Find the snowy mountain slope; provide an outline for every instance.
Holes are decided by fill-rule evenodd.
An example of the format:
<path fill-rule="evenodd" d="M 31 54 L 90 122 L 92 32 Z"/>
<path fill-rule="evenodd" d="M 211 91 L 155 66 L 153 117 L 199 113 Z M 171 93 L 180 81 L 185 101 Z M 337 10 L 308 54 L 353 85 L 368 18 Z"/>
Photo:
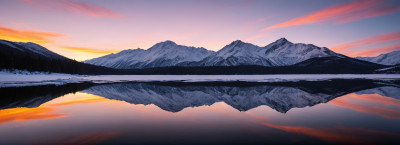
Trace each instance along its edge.
<path fill-rule="evenodd" d="M 364 89 L 369 87 L 352 88 L 344 87 L 345 90 L 339 88 L 325 87 L 312 87 L 308 88 L 308 86 L 297 87 L 265 85 L 248 87 L 230 86 L 226 86 L 188 85 L 177 86 L 165 84 L 163 85 L 158 85 L 146 83 L 119 83 L 117 84 L 108 84 L 95 86 L 85 90 L 81 91 L 87 93 L 96 95 L 115 100 L 119 100 L 134 104 L 153 104 L 164 110 L 172 112 L 178 112 L 187 107 L 191 107 L 207 105 L 211 105 L 217 102 L 224 102 L 240 111 L 246 111 L 262 105 L 266 105 L 282 113 L 286 112 L 293 108 L 302 108 L 308 106 L 313 106 L 320 103 L 325 103 L 337 97 L 356 91 Z"/>
<path fill-rule="evenodd" d="M 357 59 L 371 62 L 386 65 L 393 65 L 400 64 L 400 51 L 394 51 L 389 53 L 383 54 L 378 55 L 380 56 L 374 57 L 354 57 Z"/>
<path fill-rule="evenodd" d="M 10 51 L 18 54 L 22 54 L 24 55 L 28 53 L 28 54 L 32 54 L 34 56 L 41 56 L 54 59 L 67 59 L 65 57 L 51 51 L 37 44 L 29 42 L 26 43 L 22 42 L 13 42 L 4 40 L 0 40 L 0 50 L 6 51 Z"/>
<path fill-rule="evenodd" d="M 279 66 L 283 66 L 292 65 L 311 58 L 322 57 L 331 57 L 329 56 L 345 57 L 342 55 L 334 52 L 325 47 L 318 47 L 314 45 L 310 44 L 308 44 L 298 43 L 294 44 L 290 42 L 286 39 L 282 38 L 264 47 L 260 52 L 261 55 L 262 53 L 266 59 L 267 57 L 270 61 Z"/>
<path fill-rule="evenodd" d="M 214 54 L 212 54 L 204 59 L 198 62 L 187 62 L 179 64 L 179 66 L 226 66 L 249 65 L 253 65 L 270 66 L 274 66 L 277 64 L 273 64 L 267 59 L 266 59 L 261 55 L 259 55 L 259 50 L 260 52 L 263 48 L 252 44 L 243 42 L 239 40 L 237 40 L 226 46 Z"/>
<path fill-rule="evenodd" d="M 142 68 L 161 67 L 174 66 L 179 63 L 187 61 L 199 61 L 204 58 L 215 52 L 202 48 L 189 47 L 185 46 L 179 45 L 171 41 L 166 41 L 158 43 L 147 50 L 139 49 L 130 50 L 125 50 L 120 52 L 116 54 L 112 54 L 97 58 L 89 60 L 84 61 L 84 63 L 120 69 L 131 69 Z"/>
<path fill-rule="evenodd" d="M 199 62 L 187 62 L 179 64 L 179 66 L 226 66 L 249 65 L 272 66 L 283 66 L 292 65 L 311 58 L 320 57 L 327 57 L 331 56 L 344 57 L 343 55 L 335 53 L 328 49 L 324 47 L 320 48 L 311 44 L 304 44 L 300 43 L 294 44 L 290 42 L 284 38 L 282 38 L 264 47 L 260 47 L 252 44 L 243 42 L 239 40 L 235 41 L 228 45 L 223 48 L 216 53 L 209 56 L 203 60 Z"/>
<path fill-rule="evenodd" d="M 311 44 L 304 44 L 300 43 L 294 44 L 290 42 L 284 38 L 282 38 L 264 47 L 260 47 L 252 44 L 243 42 L 239 40 L 235 41 L 221 49 L 215 54 L 213 54 L 203 60 L 199 62 L 195 62 L 185 63 L 179 64 L 179 66 L 226 66 L 249 65 L 272 66 L 285 66 L 292 65 L 311 58 L 320 57 L 327 57 L 331 56 L 344 57 L 343 55 L 338 54 L 331 51 L 327 48 L 323 47 L 323 48 L 318 47 Z"/>

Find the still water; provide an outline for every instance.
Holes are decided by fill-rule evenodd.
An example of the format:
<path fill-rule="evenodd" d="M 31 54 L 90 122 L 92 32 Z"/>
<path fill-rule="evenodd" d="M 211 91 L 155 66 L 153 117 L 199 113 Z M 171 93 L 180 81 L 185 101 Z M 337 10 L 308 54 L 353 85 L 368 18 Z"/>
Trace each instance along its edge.
<path fill-rule="evenodd" d="M 335 80 L 322 82 L 262 83 L 245 83 L 241 82 L 223 83 L 121 83 L 99 84 L 82 83 L 59 86 L 42 86 L 15 88 L 1 88 L 0 119 L 0 144 L 10 145 L 15 144 L 393 144 L 400 143 L 400 86 L 395 83 L 385 83 L 363 80 Z"/>

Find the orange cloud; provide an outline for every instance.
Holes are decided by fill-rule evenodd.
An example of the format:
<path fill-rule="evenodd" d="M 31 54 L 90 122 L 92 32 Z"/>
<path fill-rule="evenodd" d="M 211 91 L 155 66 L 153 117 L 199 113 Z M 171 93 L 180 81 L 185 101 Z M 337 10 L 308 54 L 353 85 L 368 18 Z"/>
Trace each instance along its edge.
<path fill-rule="evenodd" d="M 385 108 L 377 107 L 373 107 L 365 105 L 355 104 L 346 102 L 339 99 L 336 99 L 331 101 L 328 103 L 343 107 L 349 108 L 354 110 L 355 111 L 370 114 L 378 115 L 385 118 L 390 119 L 400 119 L 400 111 L 396 110 L 393 110 Z"/>
<path fill-rule="evenodd" d="M 361 56 L 377 56 L 384 53 L 388 53 L 394 51 L 400 50 L 400 43 L 397 44 L 383 47 L 382 47 L 370 49 L 369 50 L 353 52 L 345 53 L 347 55 L 352 57 Z"/>
<path fill-rule="evenodd" d="M 339 51 L 347 49 L 354 47 L 366 45 L 375 44 L 388 41 L 396 40 L 400 39 L 400 31 L 396 31 L 394 32 L 386 33 L 377 35 L 370 37 L 364 38 L 347 43 L 337 46 L 333 47 L 332 50 L 335 51 Z"/>
<path fill-rule="evenodd" d="M 41 6 L 52 7 L 56 7 L 65 9 L 76 13 L 79 14 L 87 16 L 98 17 L 118 18 L 125 17 L 125 15 L 110 10 L 104 7 L 94 4 L 89 4 L 74 2 L 70 0 L 61 0 L 57 1 L 49 0 L 51 1 L 35 0 L 24 0 L 27 2 L 33 3 Z"/>
<path fill-rule="evenodd" d="M 91 98 L 83 99 L 73 100 L 65 101 L 60 103 L 54 104 L 51 105 L 54 106 L 61 106 L 65 105 L 80 104 L 96 103 L 101 102 L 107 102 L 111 100 L 105 98 L 99 97 L 95 97 L 97 98 Z"/>
<path fill-rule="evenodd" d="M 318 11 L 312 13 L 304 16 L 293 19 L 289 21 L 285 22 L 263 29 L 262 31 L 270 29 L 300 25 L 315 23 L 329 22 L 341 24 L 366 18 L 379 16 L 396 12 L 396 11 L 400 10 L 400 6 L 385 5 L 381 5 L 385 0 L 363 0 L 361 1 L 356 1 L 348 3 L 337 4 Z"/>
<path fill-rule="evenodd" d="M 360 128 L 349 128 L 338 126 L 339 127 L 317 129 L 305 127 L 297 126 L 294 127 L 290 126 L 281 126 L 267 123 L 263 123 L 263 125 L 282 130 L 289 132 L 304 134 L 310 136 L 314 137 L 331 142 L 343 143 L 360 144 L 373 144 L 393 141 L 397 140 L 400 136 L 400 134 L 393 133 L 381 131 L 372 130 Z"/>
<path fill-rule="evenodd" d="M 0 25 L 0 39 L 11 40 L 9 41 L 28 42 L 32 42 L 41 44 L 52 43 L 53 41 L 49 39 L 52 38 L 67 36 L 68 35 L 52 32 L 47 31 L 29 30 L 19 30 L 10 28 L 2 27 Z"/>
<path fill-rule="evenodd" d="M 119 52 L 121 50 L 102 50 L 89 48 L 79 47 L 58 47 L 58 48 L 71 51 L 85 53 L 103 54 L 107 54 Z"/>
<path fill-rule="evenodd" d="M 54 108 L 44 107 L 39 107 L 37 108 L 16 108 L 10 109 L 0 110 L 0 124 L 17 121 L 35 120 L 44 119 L 51 119 L 65 117 L 70 115 L 64 114 L 52 114 L 51 112 L 55 111 L 55 109 Z"/>
<path fill-rule="evenodd" d="M 122 133 L 116 132 L 96 132 L 92 133 L 89 133 L 81 135 L 77 137 L 71 139 L 60 144 L 96 144 L 110 139 L 120 135 Z"/>

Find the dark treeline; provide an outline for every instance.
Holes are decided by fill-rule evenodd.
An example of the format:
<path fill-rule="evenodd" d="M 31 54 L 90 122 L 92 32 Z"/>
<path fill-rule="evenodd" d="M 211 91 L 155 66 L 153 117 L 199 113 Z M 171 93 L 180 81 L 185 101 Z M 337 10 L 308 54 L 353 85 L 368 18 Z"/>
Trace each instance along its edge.
<path fill-rule="evenodd" d="M 376 73 L 385 74 L 400 74 L 400 64 L 395 65 L 390 67 L 388 67 L 382 70 L 376 71 Z"/>
<path fill-rule="evenodd" d="M 223 66 L 201 67 L 163 67 L 157 68 L 139 69 L 127 70 L 126 73 L 132 74 L 143 75 L 147 75 L 145 74 L 152 75 L 245 75 L 268 74 L 373 74 L 376 69 L 381 67 L 363 67 L 340 65 L 336 66 L 332 66 L 328 65 L 328 66 L 317 67 L 297 66 L 283 66 L 275 67 L 253 66 Z"/>
<path fill-rule="evenodd" d="M 60 73 L 75 74 L 118 74 L 117 70 L 105 67 L 98 66 L 82 63 L 75 60 L 67 59 L 50 59 L 46 57 L 35 56 L 29 53 L 23 54 L 15 53 L 11 51 L 0 51 L 0 70 L 3 69 L 14 70 L 14 69 L 31 71 L 48 72 Z"/>
<path fill-rule="evenodd" d="M 383 68 L 387 66 L 364 61 L 358 60 L 352 58 L 344 57 L 343 58 L 337 57 L 324 57 L 320 58 L 314 58 L 289 66 L 277 66 L 273 67 L 257 66 L 248 65 L 238 66 L 221 66 L 199 67 L 169 67 L 151 68 L 143 69 L 129 70 L 128 73 L 135 74 L 154 74 L 185 75 L 245 75 L 268 74 L 372 74 L 378 69 Z"/>

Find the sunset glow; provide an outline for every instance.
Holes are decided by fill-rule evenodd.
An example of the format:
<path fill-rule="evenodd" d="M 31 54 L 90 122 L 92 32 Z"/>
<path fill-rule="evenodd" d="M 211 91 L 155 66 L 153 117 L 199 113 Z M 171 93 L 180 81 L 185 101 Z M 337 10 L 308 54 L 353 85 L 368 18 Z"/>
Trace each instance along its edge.
<path fill-rule="evenodd" d="M 178 0 L 168 1 L 123 0 L 116 2 L 104 0 L 17 0 L 13 1 L 0 1 L 0 39 L 21 42 L 32 42 L 37 43 L 57 53 L 72 59 L 85 60 L 98 57 L 128 49 L 147 49 L 159 42 L 170 40 L 182 45 L 200 47 L 216 51 L 236 40 L 240 40 L 260 46 L 264 46 L 282 37 L 286 37 L 290 42 L 312 44 L 322 47 L 327 47 L 336 52 L 351 56 L 374 56 L 396 50 L 400 50 L 398 46 L 400 42 L 399 31 L 400 2 L 395 0 L 354 0 L 292 2 L 275 0 L 250 0 L 214 1 L 210 0 L 202 1 L 182 1 Z"/>

